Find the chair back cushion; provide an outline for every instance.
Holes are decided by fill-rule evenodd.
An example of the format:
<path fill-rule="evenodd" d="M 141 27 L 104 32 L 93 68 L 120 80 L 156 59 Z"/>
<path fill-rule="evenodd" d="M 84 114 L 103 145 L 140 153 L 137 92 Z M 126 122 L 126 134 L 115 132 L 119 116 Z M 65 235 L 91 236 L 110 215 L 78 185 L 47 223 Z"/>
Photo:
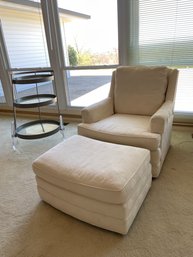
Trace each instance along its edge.
<path fill-rule="evenodd" d="M 156 112 L 159 107 L 161 106 L 165 99 L 167 87 L 167 83 L 168 67 L 154 67 L 138 66 L 134 67 L 130 66 L 124 67 L 118 67 L 115 73 L 114 98 L 114 103 L 115 113 L 131 114 L 144 115 L 151 115 Z"/>

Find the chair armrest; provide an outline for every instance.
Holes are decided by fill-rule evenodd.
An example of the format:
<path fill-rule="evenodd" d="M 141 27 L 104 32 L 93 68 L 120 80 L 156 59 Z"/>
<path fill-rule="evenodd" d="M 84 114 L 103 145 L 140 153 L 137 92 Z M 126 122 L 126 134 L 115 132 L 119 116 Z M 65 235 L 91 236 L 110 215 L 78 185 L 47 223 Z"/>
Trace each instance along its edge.
<path fill-rule="evenodd" d="M 171 101 L 166 101 L 156 112 L 151 118 L 150 121 L 150 129 L 152 133 L 157 133 L 162 134 L 164 131 L 166 126 L 169 121 L 170 118 L 173 114 L 173 109 L 174 103 Z"/>
<path fill-rule="evenodd" d="M 82 117 L 82 122 L 85 123 L 93 123 L 100 120 L 112 115 L 114 113 L 113 108 L 113 102 L 112 98 L 109 97 L 95 104 L 89 106 L 82 109 L 81 113 Z"/>

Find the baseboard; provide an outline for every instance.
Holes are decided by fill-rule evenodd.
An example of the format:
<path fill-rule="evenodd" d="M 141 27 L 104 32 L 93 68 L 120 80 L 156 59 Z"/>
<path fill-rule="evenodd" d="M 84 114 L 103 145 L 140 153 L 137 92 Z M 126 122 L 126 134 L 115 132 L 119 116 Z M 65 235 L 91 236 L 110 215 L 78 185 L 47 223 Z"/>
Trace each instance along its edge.
<path fill-rule="evenodd" d="M 61 114 L 63 117 L 65 123 L 74 122 L 81 122 L 81 117 L 80 115 L 68 114 L 62 114 L 61 112 Z M 17 111 L 17 117 L 20 117 L 33 118 L 33 119 L 37 117 L 38 113 L 37 112 L 29 111 Z M 45 112 L 40 114 L 45 118 L 56 118 L 57 120 L 58 116 L 58 113 L 53 113 Z M 0 110 L 0 115 L 11 116 L 13 116 L 13 110 L 7 110 L 9 109 L 3 110 L 4 109 Z"/>

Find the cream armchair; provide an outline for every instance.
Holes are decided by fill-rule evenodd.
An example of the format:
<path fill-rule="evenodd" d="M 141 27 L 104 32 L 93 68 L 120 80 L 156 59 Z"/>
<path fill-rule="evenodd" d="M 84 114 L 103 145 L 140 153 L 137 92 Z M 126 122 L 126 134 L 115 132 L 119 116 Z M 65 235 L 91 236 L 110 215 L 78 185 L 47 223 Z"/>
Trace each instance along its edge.
<path fill-rule="evenodd" d="M 178 70 L 165 67 L 147 67 L 143 66 L 131 67 L 119 67 L 113 72 L 110 91 L 108 98 L 98 103 L 82 109 L 82 122 L 78 126 L 78 134 L 88 137 L 108 142 L 139 147 L 149 149 L 151 153 L 152 176 L 156 178 L 159 174 L 170 145 L 170 141 L 173 118 L 173 111 L 176 87 L 178 75 Z"/>

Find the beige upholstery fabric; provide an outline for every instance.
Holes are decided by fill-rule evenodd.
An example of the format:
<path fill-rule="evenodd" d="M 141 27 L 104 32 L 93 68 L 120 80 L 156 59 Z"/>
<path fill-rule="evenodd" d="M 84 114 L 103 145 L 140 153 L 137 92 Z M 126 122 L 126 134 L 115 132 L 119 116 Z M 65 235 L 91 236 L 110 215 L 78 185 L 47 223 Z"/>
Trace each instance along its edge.
<path fill-rule="evenodd" d="M 123 114 L 114 114 L 100 121 L 82 126 L 80 125 L 78 129 L 79 134 L 92 138 L 104 141 L 118 143 L 118 144 L 135 146 L 136 142 L 138 147 L 147 148 L 150 150 L 155 150 L 159 148 L 161 142 L 161 138 L 159 134 L 155 133 L 151 133 L 149 130 L 150 117 L 148 116 L 129 115 Z"/>
<path fill-rule="evenodd" d="M 130 192 L 129 190 L 133 189 L 137 180 L 136 176 L 142 176 L 143 167 L 150 163 L 150 156 L 149 151 L 141 148 L 110 144 L 80 136 L 74 136 L 73 138 L 69 139 L 65 143 L 61 143 L 44 154 L 33 163 L 33 168 L 35 172 L 39 177 L 46 178 L 50 183 L 54 183 L 69 190 L 72 190 L 83 195 L 88 195 L 92 198 L 108 202 L 117 203 L 124 202 Z"/>
<path fill-rule="evenodd" d="M 114 95 L 114 103 L 115 113 L 123 113 L 139 115 L 150 115 L 154 114 L 164 101 L 167 85 L 167 67 L 121 67 L 116 70 L 115 82 Z"/>
<path fill-rule="evenodd" d="M 127 234 L 129 229 L 133 222 L 148 192 L 151 185 L 151 173 L 149 173 L 146 184 L 141 187 L 141 191 L 138 195 L 134 195 L 130 203 L 129 199 L 124 205 L 118 204 L 110 204 L 96 201 L 87 197 L 82 197 L 79 195 L 69 192 L 68 190 L 62 189 L 59 196 L 57 190 L 54 191 L 54 194 L 50 192 L 53 185 L 47 184 L 46 190 L 42 187 L 38 187 L 38 191 L 41 198 L 48 203 L 54 207 L 73 217 L 98 227 L 122 234 Z M 67 200 L 63 199 L 66 193 L 70 193 L 70 199 Z M 123 218 L 118 217 L 114 217 L 116 213 L 120 213 L 124 214 Z M 104 210 L 109 214 L 103 214 Z M 59 187 L 55 187 L 54 189 L 60 189 Z M 100 210 L 95 211 L 96 208 Z M 73 200 L 77 198 L 77 201 Z"/>
<path fill-rule="evenodd" d="M 49 203 L 60 210 L 77 218 L 97 226 L 123 234 L 127 232 L 135 217 L 151 185 L 152 176 L 151 175 L 150 152 L 145 149 L 102 142 L 84 137 L 80 136 L 74 136 L 59 144 L 42 155 L 33 162 L 33 169 L 36 175 L 38 191 L 42 199 Z"/>
<path fill-rule="evenodd" d="M 156 178 L 159 174 L 170 144 L 170 137 L 173 119 L 173 111 L 178 74 L 178 70 L 173 70 L 166 67 L 149 67 L 140 66 L 136 67 L 120 67 L 115 71 L 113 72 L 111 86 L 109 96 L 108 98 L 94 105 L 87 107 L 82 110 L 82 122 L 78 127 L 78 134 L 99 140 L 149 149 L 151 152 L 152 174 Z"/>

